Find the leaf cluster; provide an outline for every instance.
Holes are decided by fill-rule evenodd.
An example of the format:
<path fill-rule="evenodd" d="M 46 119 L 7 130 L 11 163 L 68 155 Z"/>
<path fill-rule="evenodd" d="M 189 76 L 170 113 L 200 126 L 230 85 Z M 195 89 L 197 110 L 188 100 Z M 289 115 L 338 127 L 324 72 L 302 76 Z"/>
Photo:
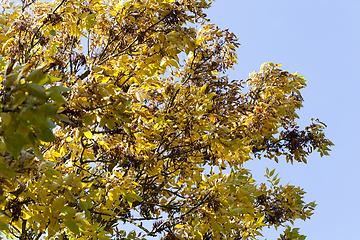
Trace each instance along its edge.
<path fill-rule="evenodd" d="M 25 0 L 19 5 L 8 3 L 1 6 L 0 27 L 0 118 L 0 231 L 8 237 L 20 239 L 142 239 L 152 236 L 160 236 L 164 239 L 255 239 L 266 226 L 282 226 L 299 218 L 304 220 L 310 217 L 315 204 L 303 202 L 305 191 L 292 185 L 281 186 L 273 171 L 266 173 L 271 186 L 258 185 L 243 164 L 254 157 L 277 160 L 282 156 L 289 162 L 297 161 L 306 163 L 306 157 L 315 150 L 326 156 L 332 143 L 322 133 L 326 125 L 316 119 L 302 131 L 296 124 L 297 110 L 302 107 L 301 89 L 307 86 L 303 77 L 281 70 L 279 64 L 264 63 L 259 72 L 252 72 L 248 80 L 230 80 L 225 72 L 236 64 L 238 40 L 234 34 L 209 23 L 204 11 L 212 5 L 210 0 L 167 0 L 99 1 L 57 0 L 50 2 Z M 297 230 L 286 230 L 282 239 L 296 238 Z M 127 232 L 122 229 L 121 222 L 135 226 L 139 230 Z"/>

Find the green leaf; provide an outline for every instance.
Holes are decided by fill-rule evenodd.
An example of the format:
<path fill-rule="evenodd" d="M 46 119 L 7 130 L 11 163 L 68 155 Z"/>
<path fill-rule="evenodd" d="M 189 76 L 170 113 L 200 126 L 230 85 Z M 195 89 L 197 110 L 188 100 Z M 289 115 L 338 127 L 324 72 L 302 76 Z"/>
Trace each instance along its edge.
<path fill-rule="evenodd" d="M 83 119 L 83 123 L 85 126 L 92 125 L 93 121 L 93 120 L 90 114 L 85 114 L 83 117 L 84 121 Z"/>
<path fill-rule="evenodd" d="M 125 198 L 127 201 L 130 207 L 131 209 L 134 201 L 134 200 L 131 195 L 132 194 L 127 194 L 126 193 Z"/>
<path fill-rule="evenodd" d="M 61 80 L 61 78 L 59 78 L 47 75 L 48 74 L 44 74 L 40 75 L 35 81 L 32 82 L 39 84 L 40 85 L 48 84 L 49 83 L 56 82 Z"/>
<path fill-rule="evenodd" d="M 94 19 L 96 15 L 95 12 L 94 14 L 90 14 L 86 17 L 86 21 L 91 25 L 97 25 L 97 23 L 98 22 L 94 21 Z"/>
<path fill-rule="evenodd" d="M 34 70 L 28 75 L 27 80 L 33 82 L 37 81 L 43 77 L 42 75 L 46 75 L 42 73 L 44 72 L 42 72 L 44 67 L 46 66 L 44 65 L 43 65 L 39 67 Z"/>
<path fill-rule="evenodd" d="M 56 102 L 63 104 L 66 104 L 66 102 L 62 95 L 58 92 L 52 92 L 50 96 L 50 98 Z"/>
<path fill-rule="evenodd" d="M 66 115 L 60 114 L 56 114 L 56 116 L 55 117 L 61 121 L 69 123 L 73 123 Z"/>
<path fill-rule="evenodd" d="M 128 126 L 124 124 L 123 126 L 122 124 L 122 126 L 124 130 L 127 134 L 127 135 L 131 137 L 131 132 Z"/>
<path fill-rule="evenodd" d="M 229 186 L 231 192 L 236 193 L 236 190 L 234 186 L 232 185 Z"/>
<path fill-rule="evenodd" d="M 77 235 L 80 234 L 80 231 L 78 226 L 77 223 L 71 220 L 67 220 L 66 222 L 65 220 L 65 225 L 67 226 L 69 230 Z"/>
<path fill-rule="evenodd" d="M 55 169 L 51 168 L 46 171 L 44 173 L 46 177 L 52 180 L 56 180 L 57 178 L 58 173 L 57 172 Z"/>
<path fill-rule="evenodd" d="M 80 19 L 84 19 L 86 17 L 91 13 L 89 12 L 85 12 L 81 14 L 83 15 L 80 16 Z"/>
<path fill-rule="evenodd" d="M 2 60 L 6 59 L 4 57 L 0 57 L 0 66 L 2 67 L 6 66 L 6 63 Z"/>
<path fill-rule="evenodd" d="M 38 109 L 39 110 L 47 116 L 52 116 L 56 115 L 57 107 L 51 104 L 46 103 L 46 104 L 41 105 Z"/>
<path fill-rule="evenodd" d="M 56 36 L 56 31 L 52 30 L 49 31 L 49 32 L 52 36 Z"/>
<path fill-rule="evenodd" d="M 16 129 L 16 133 L 20 134 L 21 135 L 26 138 L 28 135 L 30 131 L 29 127 L 25 126 L 24 125 L 20 123 L 18 126 L 17 131 Z"/>
<path fill-rule="evenodd" d="M 15 97 L 11 99 L 12 104 L 11 109 L 15 109 L 26 100 L 26 96 L 24 92 L 18 92 L 12 96 L 14 96 Z"/>
<path fill-rule="evenodd" d="M 32 143 L 31 146 L 34 152 L 34 155 L 39 159 L 43 161 L 44 161 L 44 160 L 43 156 L 41 152 L 38 148 L 34 143 Z M 35 142 L 35 138 L 34 138 L 33 134 L 29 134 L 29 136 L 30 142 Z"/>
<path fill-rule="evenodd" d="M 63 86 L 54 86 L 50 88 L 46 91 L 51 93 L 50 98 L 55 101 L 62 104 L 66 104 L 66 102 L 62 95 L 61 96 L 60 92 L 66 92 L 72 90 L 72 88 L 67 88 Z"/>
<path fill-rule="evenodd" d="M 55 136 L 54 136 L 52 131 L 51 130 L 51 129 L 44 127 L 45 128 L 41 128 L 36 134 L 37 137 L 41 140 L 45 142 L 52 142 L 56 140 Z"/>
<path fill-rule="evenodd" d="M 57 82 L 58 81 L 63 80 L 60 78 L 56 77 L 47 75 L 48 80 L 49 78 L 49 83 Z"/>
<path fill-rule="evenodd" d="M 281 179 L 277 179 L 274 183 L 274 185 L 278 185 L 280 180 Z"/>
<path fill-rule="evenodd" d="M 4 140 L 6 147 L 7 150 L 16 158 L 20 153 L 24 145 L 25 145 L 30 142 L 29 141 L 28 138 L 26 138 L 20 134 L 16 133 L 9 136 L 5 136 Z"/>
<path fill-rule="evenodd" d="M 32 125 L 37 127 L 38 128 L 42 128 L 47 127 L 46 122 L 46 116 L 42 112 L 37 109 L 28 109 L 28 111 L 25 111 L 22 115 L 21 113 L 22 119 L 20 120 L 25 120 L 30 122 Z M 24 125 L 26 125 L 25 123 Z"/>
<path fill-rule="evenodd" d="M 1 141 L 0 142 L 0 151 L 7 151 L 6 148 L 5 143 Z"/>
<path fill-rule="evenodd" d="M 82 199 L 79 203 L 79 205 L 80 209 L 84 210 L 84 211 L 89 209 L 88 204 L 87 205 L 86 201 L 82 201 Z"/>
<path fill-rule="evenodd" d="M 46 74 L 42 74 L 40 75 L 32 82 L 37 84 L 39 85 L 43 85 L 49 82 L 49 79 L 48 79 Z"/>
<path fill-rule="evenodd" d="M 28 81 L 31 82 L 35 83 L 39 85 L 43 85 L 45 84 L 54 82 L 62 80 L 59 78 L 47 75 L 48 74 L 43 73 L 43 68 L 47 65 L 42 65 L 29 74 L 27 78 Z M 50 33 L 51 35 L 51 31 L 55 32 L 55 36 L 56 34 L 57 33 L 53 30 L 51 30 Z"/>
<path fill-rule="evenodd" d="M 30 94 L 37 97 L 43 98 L 47 98 L 46 93 L 44 88 L 39 85 L 35 83 L 29 83 L 28 85 L 27 83 L 27 88 Z"/>
<path fill-rule="evenodd" d="M 54 86 L 50 88 L 49 87 L 48 91 L 53 92 L 59 92 L 57 93 L 62 92 L 66 92 L 72 90 L 72 88 L 68 88 L 63 86 Z"/>
<path fill-rule="evenodd" d="M 139 202 L 142 202 L 143 200 L 141 197 L 134 192 L 130 193 L 133 199 Z"/>
<path fill-rule="evenodd" d="M 223 230 L 221 225 L 219 223 L 215 222 L 211 222 L 211 226 L 213 227 L 215 231 L 221 232 Z"/>
<path fill-rule="evenodd" d="M 51 129 L 55 128 L 56 126 L 50 119 L 46 119 L 47 126 Z"/>
<path fill-rule="evenodd" d="M 73 208 L 68 206 L 64 206 L 61 211 L 63 214 L 64 212 L 64 218 L 67 220 L 71 220 L 74 216 L 77 211 L 77 210 Z M 66 220 L 65 222 L 67 222 Z"/>
<path fill-rule="evenodd" d="M 1 112 L 1 115 L 0 113 L 2 123 L 6 126 L 8 126 L 11 120 L 11 115 L 9 113 Z"/>
<path fill-rule="evenodd" d="M 232 131 L 232 130 L 226 127 L 222 126 L 219 127 L 219 128 L 222 132 L 227 133 L 231 133 Z"/>
<path fill-rule="evenodd" d="M 273 176 L 273 175 L 275 171 L 275 169 L 273 169 L 270 173 L 269 177 L 270 175 L 270 177 Z"/>
<path fill-rule="evenodd" d="M 195 236 L 198 240 L 199 239 L 203 240 L 203 236 L 201 232 L 195 232 Z"/>
<path fill-rule="evenodd" d="M 244 208 L 234 208 L 236 209 L 232 209 L 230 212 L 233 214 L 236 214 L 240 212 L 243 212 L 244 210 Z"/>
<path fill-rule="evenodd" d="M 8 224 L 7 224 L 4 222 L 0 222 L 0 231 L 10 232 L 9 231 Z"/>
<path fill-rule="evenodd" d="M 3 84 L 6 87 L 10 87 L 15 81 L 16 80 L 18 79 L 19 75 L 19 73 L 14 73 L 10 75 L 6 77 L 6 78 Z"/>
<path fill-rule="evenodd" d="M 13 178 L 17 175 L 16 174 L 13 170 L 8 168 L 9 167 L 4 164 L 5 163 L 0 162 L 0 172 L 1 174 L 6 176 L 8 178 Z"/>

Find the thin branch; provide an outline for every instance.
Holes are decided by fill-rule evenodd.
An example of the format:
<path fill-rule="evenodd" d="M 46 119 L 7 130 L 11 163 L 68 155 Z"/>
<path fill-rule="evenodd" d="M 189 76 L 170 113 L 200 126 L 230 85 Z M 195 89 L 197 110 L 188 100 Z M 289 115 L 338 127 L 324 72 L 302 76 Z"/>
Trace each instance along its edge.
<path fill-rule="evenodd" d="M 43 22 L 42 24 L 37 30 L 34 34 L 31 40 L 31 44 L 28 52 L 30 53 L 30 51 L 39 41 L 34 45 L 34 41 L 36 36 L 42 28 L 43 27 L 47 24 Z M 51 14 L 53 14 L 68 0 L 62 0 L 58 6 L 53 10 Z"/>
<path fill-rule="evenodd" d="M 108 216 L 109 216 L 118 220 L 124 220 L 129 222 L 133 224 L 143 230 L 148 234 L 150 234 L 150 231 L 144 227 L 140 224 L 137 224 L 135 221 L 153 220 L 161 219 L 163 217 L 151 218 L 128 218 L 115 215 L 107 213 L 98 212 L 90 209 L 89 211 L 95 214 L 103 215 Z"/>
<path fill-rule="evenodd" d="M 115 54 L 116 51 L 119 46 L 120 46 L 121 42 L 118 43 L 115 47 L 111 54 L 101 61 L 96 64 L 100 65 L 109 60 L 109 58 L 118 56 L 123 53 L 127 51 L 129 49 L 139 40 L 139 36 L 143 36 L 154 27 L 164 20 L 172 13 L 173 9 L 173 7 L 165 16 L 155 23 L 150 26 L 144 31 L 135 38 L 126 48 Z"/>
<path fill-rule="evenodd" d="M 39 240 L 43 233 L 44 232 L 39 232 L 39 233 L 34 240 Z"/>
<path fill-rule="evenodd" d="M 196 205 L 192 208 L 190 209 L 186 212 L 175 218 L 171 217 L 170 217 L 156 228 L 154 229 L 149 233 L 147 234 L 150 236 L 154 236 L 156 232 L 160 229 L 166 224 L 169 222 L 173 222 L 177 219 L 181 219 L 182 218 L 186 215 L 192 212 L 205 203 L 207 198 L 212 191 L 209 191 L 205 196 L 203 201 L 201 201 Z"/>

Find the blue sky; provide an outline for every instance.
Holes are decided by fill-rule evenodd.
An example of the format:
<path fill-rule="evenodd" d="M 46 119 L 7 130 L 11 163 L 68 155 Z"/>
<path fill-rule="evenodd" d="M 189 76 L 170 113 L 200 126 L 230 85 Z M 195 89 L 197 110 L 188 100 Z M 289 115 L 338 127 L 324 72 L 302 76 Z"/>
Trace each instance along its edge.
<path fill-rule="evenodd" d="M 208 12 L 208 17 L 222 28 L 228 28 L 237 35 L 241 44 L 238 53 L 238 64 L 230 74 L 233 79 L 246 79 L 250 71 L 258 70 L 263 62 L 283 63 L 282 68 L 293 73 L 297 71 L 307 79 L 307 87 L 302 93 L 305 100 L 303 109 L 299 112 L 300 118 L 298 122 L 302 127 L 308 125 L 312 117 L 319 119 L 327 124 L 326 134 L 335 144 L 329 157 L 321 157 L 315 152 L 308 159 L 308 164 L 286 164 L 284 160 L 278 164 L 269 160 L 254 160 L 245 165 L 252 171 L 255 180 L 265 181 L 264 177 L 266 166 L 270 169 L 276 168 L 282 178 L 282 184 L 290 183 L 302 187 L 307 191 L 306 200 L 311 201 L 315 200 L 318 205 L 312 218 L 304 222 L 300 220 L 295 222 L 295 227 L 300 227 L 300 233 L 308 236 L 306 240 L 318 240 L 359 239 L 356 232 L 360 210 L 357 206 L 359 199 L 360 165 L 358 156 L 360 131 L 358 126 L 360 94 L 360 82 L 358 74 L 360 58 L 360 1 L 350 0 L 296 0 L 217 0 Z M 272 230 L 265 230 L 263 239 L 277 239 L 280 233 Z"/>

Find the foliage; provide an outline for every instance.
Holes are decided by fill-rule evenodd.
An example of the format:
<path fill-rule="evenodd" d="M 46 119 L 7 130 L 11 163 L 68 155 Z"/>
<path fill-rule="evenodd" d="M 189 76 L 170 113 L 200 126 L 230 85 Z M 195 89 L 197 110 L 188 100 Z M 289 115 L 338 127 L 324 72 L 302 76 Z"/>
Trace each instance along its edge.
<path fill-rule="evenodd" d="M 303 202 L 304 191 L 298 187 L 280 185 L 278 176 L 267 170 L 268 184 L 257 185 L 243 164 L 253 157 L 273 159 L 284 156 L 288 162 L 306 162 L 306 157 L 314 150 L 326 156 L 332 143 L 325 138 L 323 131 L 325 125 L 316 119 L 302 131 L 296 124 L 296 110 L 302 107 L 301 89 L 305 87 L 304 77 L 281 70 L 279 64 L 264 63 L 259 72 L 252 72 L 248 80 L 229 80 L 225 72 L 236 64 L 236 49 L 239 45 L 234 34 L 209 23 L 204 12 L 212 4 L 209 0 L 137 0 L 131 1 L 67 0 L 47 2 L 23 0 L 19 6 L 7 1 L 1 3 L 0 34 L 1 101 L 0 148 L 0 229 L 8 238 L 27 239 L 141 239 L 147 236 L 161 236 L 165 239 L 254 239 L 260 235 L 263 227 L 282 226 L 299 218 L 304 220 L 310 217 L 316 204 Z M 297 229 L 287 229 L 282 239 L 298 238 Z M 137 226 L 138 231 L 124 232 L 121 222 Z"/>

